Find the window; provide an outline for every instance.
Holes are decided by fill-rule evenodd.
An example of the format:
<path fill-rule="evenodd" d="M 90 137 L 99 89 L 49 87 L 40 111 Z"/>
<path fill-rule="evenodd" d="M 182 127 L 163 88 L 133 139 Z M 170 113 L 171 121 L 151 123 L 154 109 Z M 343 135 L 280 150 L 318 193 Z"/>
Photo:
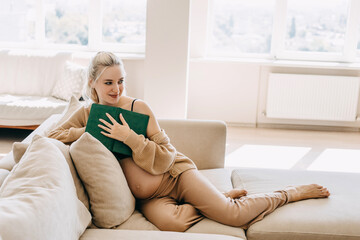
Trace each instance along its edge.
<path fill-rule="evenodd" d="M 35 32 L 36 10 L 36 4 L 35 0 L 30 1 L 22 0 L 0 0 L 1 5 L 0 12 L 0 32 L 3 34 L 0 34 L 0 42 L 24 42 L 33 41 L 35 38 Z"/>
<path fill-rule="evenodd" d="M 45 48 L 89 50 L 92 51 L 105 50 L 121 52 L 141 53 L 145 52 L 146 9 L 146 0 L 63 0 L 59 1 L 53 0 L 0 0 L 2 7 L 0 10 L 0 31 L 7 34 L 1 34 L 0 39 L 0 47 L 8 47 Z"/>
<path fill-rule="evenodd" d="M 45 12 L 45 37 L 47 43 L 62 44 L 80 45 L 85 46 L 88 44 L 88 30 L 89 26 L 88 21 L 88 7 L 86 0 L 64 0 L 60 1 L 54 0 L 44 0 Z"/>
<path fill-rule="evenodd" d="M 269 54 L 270 52 L 272 32 L 273 18 L 275 4 L 275 0 L 255 0 L 251 1 L 245 0 L 214 0 L 213 3 L 212 22 L 209 51 L 212 55 L 221 54 L 230 56 L 242 53 L 257 53 L 261 54 L 265 53 Z"/>
<path fill-rule="evenodd" d="M 146 6 L 146 0 L 129 1 L 127 0 L 104 0 L 103 14 L 102 25 L 102 36 L 103 42 L 109 43 L 144 44 L 145 42 L 145 32 L 146 10 L 144 6 Z"/>
<path fill-rule="evenodd" d="M 277 0 L 271 1 L 255 0 L 251 1 L 239 0 L 211 0 L 212 4 L 210 8 L 210 27 L 207 47 L 207 56 L 258 57 L 274 59 L 316 60 L 327 61 L 338 61 L 351 62 L 355 61 L 357 49 L 360 57 L 360 19 L 359 15 L 360 5 L 358 0 Z"/>
<path fill-rule="evenodd" d="M 289 0 L 287 4 L 286 33 L 285 38 L 285 50 L 295 51 L 316 52 L 342 52 L 345 44 L 345 33 L 347 20 L 348 0 L 315 0 L 304 0 L 300 1 L 294 0 Z"/>

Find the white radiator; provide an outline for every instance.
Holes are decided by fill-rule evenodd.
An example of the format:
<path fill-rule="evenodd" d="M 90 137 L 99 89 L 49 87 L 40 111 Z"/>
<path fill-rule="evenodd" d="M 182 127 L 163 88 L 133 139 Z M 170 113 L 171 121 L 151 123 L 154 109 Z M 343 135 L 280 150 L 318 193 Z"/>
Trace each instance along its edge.
<path fill-rule="evenodd" d="M 359 92 L 359 77 L 335 76 L 317 75 L 285 74 L 271 73 L 269 76 L 267 97 L 266 110 L 266 116 L 269 118 L 294 119 L 319 120 L 338 121 L 356 121 Z"/>

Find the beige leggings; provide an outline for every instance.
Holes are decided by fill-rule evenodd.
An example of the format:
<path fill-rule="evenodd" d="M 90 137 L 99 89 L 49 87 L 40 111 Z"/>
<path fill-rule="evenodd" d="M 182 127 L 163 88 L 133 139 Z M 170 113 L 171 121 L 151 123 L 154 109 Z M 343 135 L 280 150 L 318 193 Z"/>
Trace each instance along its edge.
<path fill-rule="evenodd" d="M 197 170 L 192 169 L 184 172 L 174 179 L 169 173 L 165 174 L 159 187 L 152 197 L 148 199 L 138 201 L 140 210 L 148 220 L 161 230 L 168 231 L 176 231 L 183 232 L 205 217 L 227 225 L 239 227 L 246 229 L 252 224 L 262 219 L 277 208 L 288 202 L 288 195 L 286 191 L 281 191 L 265 194 L 256 194 L 242 197 L 238 199 L 232 199 L 226 196 L 219 191 Z"/>

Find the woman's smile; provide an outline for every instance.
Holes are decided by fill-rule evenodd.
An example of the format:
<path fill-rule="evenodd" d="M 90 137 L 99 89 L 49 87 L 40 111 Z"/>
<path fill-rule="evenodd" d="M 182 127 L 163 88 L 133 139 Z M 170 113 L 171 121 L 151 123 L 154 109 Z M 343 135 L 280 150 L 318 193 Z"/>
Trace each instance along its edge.
<path fill-rule="evenodd" d="M 115 99 L 119 97 L 119 94 L 109 94 L 109 96 Z"/>

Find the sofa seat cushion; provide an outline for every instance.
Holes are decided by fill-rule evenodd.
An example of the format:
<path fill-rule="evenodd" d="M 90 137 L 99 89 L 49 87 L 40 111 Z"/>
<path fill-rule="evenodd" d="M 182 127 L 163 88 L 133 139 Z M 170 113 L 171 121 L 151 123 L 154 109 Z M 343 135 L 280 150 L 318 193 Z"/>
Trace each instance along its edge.
<path fill-rule="evenodd" d="M 227 226 L 209 219 L 205 218 L 188 229 L 185 233 L 195 233 L 222 234 L 237 237 L 241 239 L 246 239 L 245 233 L 243 229 L 235 227 Z M 224 192 L 232 189 L 231 176 L 231 172 L 226 169 L 221 168 L 217 169 L 199 170 L 219 191 Z M 155 226 L 144 217 L 139 211 L 135 210 L 131 217 L 123 223 L 115 228 L 117 229 L 128 230 L 158 230 Z M 92 226 L 92 228 L 96 228 L 96 226 Z"/>
<path fill-rule="evenodd" d="M 292 185 L 298 185 L 316 183 L 324 186 L 328 188 L 331 194 L 330 198 L 322 199 L 310 199 L 288 204 L 277 209 L 272 213 L 250 227 L 247 232 L 247 238 L 252 239 L 270 240 L 295 239 L 317 240 L 334 239 L 338 240 L 347 239 L 360 239 L 360 192 L 356 190 L 360 188 L 360 174 L 320 172 L 306 171 L 276 170 L 259 169 L 238 169 L 233 171 L 232 175 L 232 179 L 234 187 L 244 188 L 251 194 L 266 192 L 282 189 L 287 186 Z"/>
<path fill-rule="evenodd" d="M 0 94 L 0 125 L 15 126 L 39 125 L 45 120 L 53 114 L 62 113 L 67 106 L 68 102 L 51 97 L 29 96 L 18 95 Z"/>
<path fill-rule="evenodd" d="M 154 240 L 185 240 L 183 239 L 190 240 L 197 240 L 201 239 L 212 240 L 234 240 L 247 239 L 245 238 L 239 238 L 231 236 L 222 235 L 214 234 L 204 234 L 188 233 L 184 233 L 165 231 L 142 231 L 124 230 L 102 229 L 87 229 L 84 233 L 80 238 L 80 240 L 96 240 L 100 239 L 113 240 L 123 239 L 130 240 L 137 240 L 141 239 Z"/>

